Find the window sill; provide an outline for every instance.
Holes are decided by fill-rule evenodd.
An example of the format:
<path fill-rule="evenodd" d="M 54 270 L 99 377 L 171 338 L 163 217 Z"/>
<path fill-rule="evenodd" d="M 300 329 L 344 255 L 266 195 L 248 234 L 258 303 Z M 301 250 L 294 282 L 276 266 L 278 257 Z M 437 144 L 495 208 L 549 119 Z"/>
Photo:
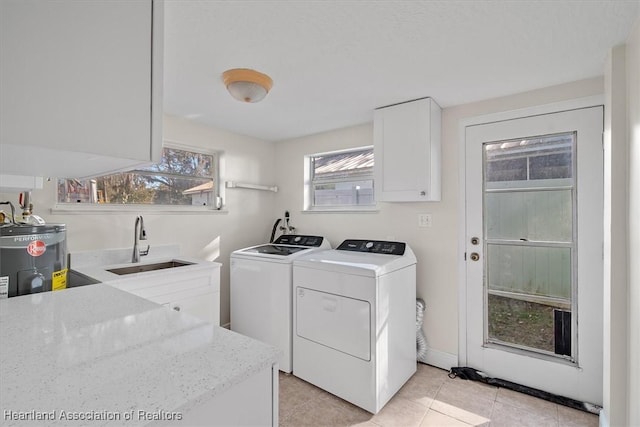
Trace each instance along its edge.
<path fill-rule="evenodd" d="M 229 214 L 225 208 L 218 210 L 204 207 L 192 206 L 132 205 L 112 205 L 90 204 L 56 204 L 50 210 L 51 214 L 123 214 L 135 212 L 135 213 L 156 214 L 162 215 L 165 214 Z"/>
<path fill-rule="evenodd" d="M 305 209 L 300 213 L 309 214 L 320 213 L 324 214 L 329 213 L 342 213 L 340 214 L 349 213 L 378 213 L 379 209 L 375 206 L 369 206 L 365 207 L 361 206 L 362 207 L 317 207 Z"/>

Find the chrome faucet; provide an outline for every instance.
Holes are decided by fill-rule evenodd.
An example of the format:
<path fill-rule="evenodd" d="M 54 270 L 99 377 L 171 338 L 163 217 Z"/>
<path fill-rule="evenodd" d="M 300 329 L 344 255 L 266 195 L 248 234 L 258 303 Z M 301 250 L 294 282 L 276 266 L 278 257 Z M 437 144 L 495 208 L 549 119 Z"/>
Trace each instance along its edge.
<path fill-rule="evenodd" d="M 147 240 L 146 233 L 142 216 L 137 216 L 135 221 L 134 232 L 134 242 L 132 258 L 132 262 L 136 263 L 140 261 L 140 256 L 144 256 L 148 255 L 150 249 L 150 245 L 148 245 L 146 250 L 143 251 L 139 250 L 139 240 Z"/>

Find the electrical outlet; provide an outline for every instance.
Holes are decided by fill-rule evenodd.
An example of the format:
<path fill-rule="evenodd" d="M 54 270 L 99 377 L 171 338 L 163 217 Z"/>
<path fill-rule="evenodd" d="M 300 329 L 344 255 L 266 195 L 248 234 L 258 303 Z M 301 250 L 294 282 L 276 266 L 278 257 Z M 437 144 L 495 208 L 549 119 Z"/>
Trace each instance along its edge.
<path fill-rule="evenodd" d="M 432 215 L 430 214 L 424 213 L 426 214 L 418 214 L 418 226 L 421 227 L 432 227 Z"/>

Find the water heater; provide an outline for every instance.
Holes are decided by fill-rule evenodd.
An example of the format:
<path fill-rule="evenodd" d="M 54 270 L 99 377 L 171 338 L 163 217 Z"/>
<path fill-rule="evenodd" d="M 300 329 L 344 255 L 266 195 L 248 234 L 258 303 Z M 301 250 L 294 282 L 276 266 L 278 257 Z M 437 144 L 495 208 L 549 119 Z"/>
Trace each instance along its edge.
<path fill-rule="evenodd" d="M 67 267 L 66 228 L 64 224 L 33 225 L 27 224 L 5 224 L 0 227 L 0 298 L 5 298 L 66 288 Z"/>

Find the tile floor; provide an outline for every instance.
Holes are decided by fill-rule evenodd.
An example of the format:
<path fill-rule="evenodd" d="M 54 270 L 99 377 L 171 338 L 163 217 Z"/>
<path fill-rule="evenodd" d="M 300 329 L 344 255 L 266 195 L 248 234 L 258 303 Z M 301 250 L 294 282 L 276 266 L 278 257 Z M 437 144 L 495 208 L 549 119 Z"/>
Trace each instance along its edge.
<path fill-rule="evenodd" d="M 598 426 L 598 416 L 590 414 L 506 389 L 491 386 L 476 382 L 449 378 L 446 371 L 428 365 L 418 364 L 417 372 L 377 415 L 373 415 L 314 386 L 291 375 L 280 373 L 279 416 L 281 427 L 315 426 L 412 427 L 439 426 L 514 426 L 557 427 Z"/>

